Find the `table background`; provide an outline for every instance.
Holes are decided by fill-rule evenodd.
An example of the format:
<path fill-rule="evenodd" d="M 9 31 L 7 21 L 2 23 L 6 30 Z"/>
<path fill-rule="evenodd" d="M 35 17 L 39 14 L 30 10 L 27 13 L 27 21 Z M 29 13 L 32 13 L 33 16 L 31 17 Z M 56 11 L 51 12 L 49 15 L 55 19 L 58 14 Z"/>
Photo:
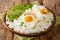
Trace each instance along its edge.
<path fill-rule="evenodd" d="M 49 32 L 48 33 L 38 37 L 33 38 L 32 40 L 60 40 L 60 24 L 57 25 Z M 32 2 L 30 1 L 35 1 L 33 0 L 0 0 L 0 14 L 3 13 L 14 5 L 16 4 L 20 4 L 18 3 L 22 4 L 26 4 Z M 1 18 L 0 21 L 0 40 L 19 40 L 19 39 L 16 34 L 13 33 L 6 29 L 2 23 Z M 42 4 L 42 0 L 36 0 L 39 2 Z"/>

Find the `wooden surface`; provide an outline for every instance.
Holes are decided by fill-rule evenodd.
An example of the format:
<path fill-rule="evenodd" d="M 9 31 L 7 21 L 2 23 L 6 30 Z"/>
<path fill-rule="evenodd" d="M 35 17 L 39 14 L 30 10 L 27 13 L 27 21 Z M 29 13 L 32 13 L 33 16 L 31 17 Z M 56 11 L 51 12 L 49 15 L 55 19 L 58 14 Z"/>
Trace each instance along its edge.
<path fill-rule="evenodd" d="M 32 40 L 60 40 L 60 24 L 57 25 L 49 32 L 48 33 L 38 37 L 33 38 Z M 14 5 L 17 4 L 21 3 L 22 4 L 29 3 L 34 0 L 0 0 L 0 13 L 2 13 L 7 10 Z M 17 35 L 11 32 L 5 28 L 4 27 L 0 18 L 0 40 L 19 40 L 17 37 Z M 39 0 L 38 0 L 41 4 L 43 2 Z M 57 27 L 56 28 L 56 26 L 57 26 Z"/>
<path fill-rule="evenodd" d="M 60 16 L 60 0 L 56 1 L 58 0 L 44 0 L 43 2 L 44 6 L 45 6 L 51 10 L 55 13 Z"/>

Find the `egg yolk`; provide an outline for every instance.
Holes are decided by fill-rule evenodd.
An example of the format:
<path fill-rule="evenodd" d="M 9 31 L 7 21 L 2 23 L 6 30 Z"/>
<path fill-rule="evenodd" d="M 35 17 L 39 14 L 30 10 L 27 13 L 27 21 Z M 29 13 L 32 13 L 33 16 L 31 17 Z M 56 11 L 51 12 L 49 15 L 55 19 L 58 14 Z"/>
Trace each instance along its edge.
<path fill-rule="evenodd" d="M 38 11 L 42 14 L 48 14 L 48 10 L 46 9 L 41 9 Z"/>
<path fill-rule="evenodd" d="M 25 22 L 32 22 L 33 19 L 32 16 L 27 16 L 24 18 Z"/>

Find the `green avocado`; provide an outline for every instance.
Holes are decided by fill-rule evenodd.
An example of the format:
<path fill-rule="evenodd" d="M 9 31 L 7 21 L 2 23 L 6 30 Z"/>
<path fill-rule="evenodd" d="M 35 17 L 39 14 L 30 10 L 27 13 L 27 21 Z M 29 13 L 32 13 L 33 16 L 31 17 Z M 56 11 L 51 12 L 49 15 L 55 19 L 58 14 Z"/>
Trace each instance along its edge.
<path fill-rule="evenodd" d="M 30 4 L 18 4 L 14 6 L 8 10 L 6 16 L 6 20 L 11 22 L 15 19 L 19 19 L 17 18 L 22 15 L 25 10 L 32 7 L 34 5 Z"/>

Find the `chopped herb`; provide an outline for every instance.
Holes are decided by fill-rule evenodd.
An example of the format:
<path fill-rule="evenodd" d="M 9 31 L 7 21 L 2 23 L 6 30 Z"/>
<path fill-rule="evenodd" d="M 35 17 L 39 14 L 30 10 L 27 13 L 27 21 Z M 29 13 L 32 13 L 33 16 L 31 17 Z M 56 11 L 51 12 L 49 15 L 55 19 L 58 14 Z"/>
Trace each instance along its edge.
<path fill-rule="evenodd" d="M 40 24 L 39 27 L 41 27 Z"/>
<path fill-rule="evenodd" d="M 45 17 L 42 18 L 45 19 Z"/>
<path fill-rule="evenodd" d="M 50 21 L 45 21 L 48 22 Z"/>
<path fill-rule="evenodd" d="M 21 21 L 20 26 L 23 26 L 24 22 L 22 22 Z"/>
<path fill-rule="evenodd" d="M 37 27 L 35 26 L 31 29 L 35 29 Z"/>
<path fill-rule="evenodd" d="M 51 18 L 50 20 L 52 20 Z"/>
<path fill-rule="evenodd" d="M 46 30 L 45 27 L 44 30 Z"/>
<path fill-rule="evenodd" d="M 37 17 L 35 16 L 34 16 L 35 18 Z"/>
<path fill-rule="evenodd" d="M 26 25 L 23 27 L 28 27 Z"/>

